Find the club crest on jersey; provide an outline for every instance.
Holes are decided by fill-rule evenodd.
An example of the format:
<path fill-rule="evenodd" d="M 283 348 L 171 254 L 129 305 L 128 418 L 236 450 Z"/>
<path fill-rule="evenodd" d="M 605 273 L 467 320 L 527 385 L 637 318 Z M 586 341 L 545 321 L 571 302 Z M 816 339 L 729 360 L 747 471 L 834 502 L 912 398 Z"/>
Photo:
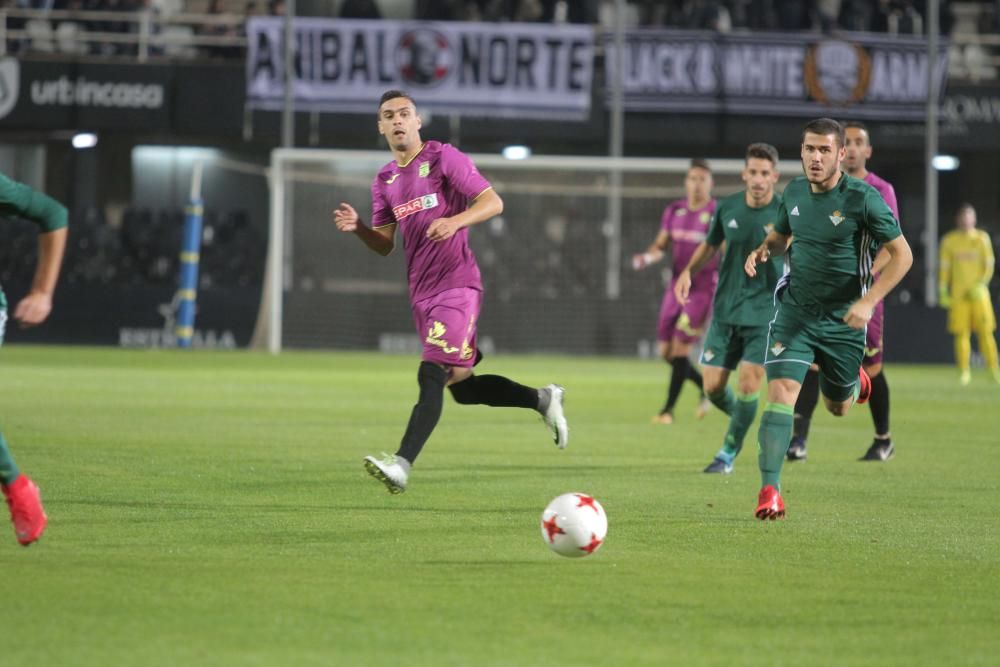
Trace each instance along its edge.
<path fill-rule="evenodd" d="M 770 350 L 774 356 L 779 356 L 785 351 L 786 347 L 779 342 L 775 342 L 775 343 L 770 349 Z"/>
<path fill-rule="evenodd" d="M 728 227 L 732 229 L 737 229 L 739 226 L 736 220 L 735 219 L 731 219 L 727 224 L 727 228 Z"/>
<path fill-rule="evenodd" d="M 699 217 L 699 222 L 706 225 L 710 222 L 711 218 L 711 214 L 707 212 L 702 212 Z"/>
<path fill-rule="evenodd" d="M 426 178 L 429 174 L 430 170 L 430 164 L 427 162 L 422 162 L 419 167 L 418 172 L 418 176 L 422 178 Z"/>
<path fill-rule="evenodd" d="M 847 218 L 842 216 L 840 210 L 835 210 L 833 214 L 829 216 L 829 220 L 830 219 L 834 226 L 837 226 Z"/>
<path fill-rule="evenodd" d="M 800 214 L 797 206 L 798 205 L 794 206 L 790 213 L 790 215 L 795 216 L 799 216 Z"/>
<path fill-rule="evenodd" d="M 432 209 L 438 207 L 438 200 L 436 192 L 413 199 L 401 205 L 393 207 L 393 214 L 398 222 L 409 216 L 424 210 Z"/>
<path fill-rule="evenodd" d="M 774 225 L 773 223 L 769 223 L 764 225 L 763 229 L 764 229 L 765 233 L 770 234 L 773 230 L 774 232 Z"/>

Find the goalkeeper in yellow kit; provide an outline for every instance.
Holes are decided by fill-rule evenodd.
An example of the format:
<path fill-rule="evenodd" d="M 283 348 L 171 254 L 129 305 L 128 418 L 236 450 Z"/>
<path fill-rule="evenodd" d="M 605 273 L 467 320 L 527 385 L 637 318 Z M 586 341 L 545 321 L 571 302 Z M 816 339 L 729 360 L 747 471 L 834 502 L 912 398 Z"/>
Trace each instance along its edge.
<path fill-rule="evenodd" d="M 970 382 L 971 333 L 976 332 L 980 351 L 995 380 L 1000 384 L 997 347 L 993 333 L 997 327 L 988 285 L 994 270 L 994 255 L 990 238 L 986 232 L 976 229 L 976 211 L 971 204 L 963 204 L 956 213 L 956 229 L 946 234 L 940 243 L 939 302 L 941 306 L 949 309 L 948 328 L 955 338 L 956 361 L 961 372 L 960 381 L 964 386 Z"/>

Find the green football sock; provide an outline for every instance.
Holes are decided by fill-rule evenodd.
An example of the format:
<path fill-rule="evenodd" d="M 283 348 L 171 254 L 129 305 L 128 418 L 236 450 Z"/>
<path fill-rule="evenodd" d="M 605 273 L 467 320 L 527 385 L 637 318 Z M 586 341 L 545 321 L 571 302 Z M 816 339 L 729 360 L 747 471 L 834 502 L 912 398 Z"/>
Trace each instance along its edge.
<path fill-rule="evenodd" d="M 11 483 L 19 476 L 20 472 L 12 456 L 2 433 L 0 433 L 0 484 L 7 485 Z"/>
<path fill-rule="evenodd" d="M 762 482 L 762 487 L 770 485 L 780 490 L 780 475 L 786 453 L 792 433 L 794 406 L 768 402 L 765 406 L 758 431 L 758 459 Z"/>
<path fill-rule="evenodd" d="M 721 453 L 731 462 L 739 453 L 742 449 L 745 437 L 755 418 L 759 400 L 759 391 L 749 395 L 739 394 L 734 395 L 734 405 L 730 420 L 729 426 Z"/>
<path fill-rule="evenodd" d="M 711 403 L 721 410 L 727 415 L 732 416 L 736 401 L 734 392 L 727 386 L 723 390 L 716 393 L 708 393 L 707 395 Z"/>

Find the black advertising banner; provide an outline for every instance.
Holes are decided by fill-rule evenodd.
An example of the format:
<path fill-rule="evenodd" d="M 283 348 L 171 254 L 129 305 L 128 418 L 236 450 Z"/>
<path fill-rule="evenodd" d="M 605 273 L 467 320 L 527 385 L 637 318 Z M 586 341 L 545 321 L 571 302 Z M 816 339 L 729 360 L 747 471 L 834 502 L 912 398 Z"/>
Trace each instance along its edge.
<path fill-rule="evenodd" d="M 9 57 L 0 59 L 0 127 L 52 129 L 119 130 L 161 130 L 169 128 L 171 117 L 173 69 L 167 65 L 90 64 L 67 62 L 29 61 Z"/>
<path fill-rule="evenodd" d="M 928 63 L 926 42 L 922 37 L 888 36 L 863 33 L 840 33 L 836 36 L 807 33 L 713 33 L 661 30 L 630 31 L 626 37 L 622 78 L 626 110 L 773 116 L 847 116 L 875 120 L 920 120 L 924 118 L 928 89 Z M 605 34 L 606 80 L 611 81 L 617 68 L 613 36 Z M 936 75 L 943 89 L 947 74 L 947 43 L 941 46 Z"/>

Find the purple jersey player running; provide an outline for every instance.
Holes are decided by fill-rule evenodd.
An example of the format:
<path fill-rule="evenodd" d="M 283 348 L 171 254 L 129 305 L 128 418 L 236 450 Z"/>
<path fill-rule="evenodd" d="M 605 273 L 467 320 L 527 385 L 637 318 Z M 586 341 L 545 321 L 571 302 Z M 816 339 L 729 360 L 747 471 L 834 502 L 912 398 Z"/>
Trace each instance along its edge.
<path fill-rule="evenodd" d="M 692 344 L 698 341 L 704 333 L 711 312 L 713 295 L 718 281 L 718 257 L 712 258 L 692 280 L 688 301 L 682 305 L 674 295 L 675 281 L 698 247 L 706 238 L 709 223 L 717 203 L 711 196 L 713 182 L 711 170 L 706 160 L 693 160 L 685 178 L 686 198 L 670 203 L 663 212 L 660 231 L 646 252 L 633 256 L 633 268 L 638 270 L 661 260 L 667 250 L 671 250 L 674 275 L 664 294 L 660 312 L 657 333 L 659 355 L 673 367 L 666 401 L 659 413 L 652 418 L 654 423 L 673 424 L 673 411 L 685 380 L 689 379 L 698 386 L 701 397 L 696 413 L 697 418 L 703 418 L 711 407 L 703 391 L 702 376 L 689 360 Z"/>
<path fill-rule="evenodd" d="M 884 303 L 880 301 L 867 325 L 865 349 L 862 366 L 871 379 L 871 392 L 869 403 L 874 425 L 875 437 L 868 450 L 859 460 L 864 461 L 886 461 L 894 456 L 894 448 L 889 427 L 889 389 L 885 375 L 882 371 L 883 350 Z M 866 169 L 866 164 L 872 155 L 872 146 L 868 129 L 862 122 L 848 122 L 844 124 L 846 152 L 843 167 L 848 175 L 863 180 L 878 191 L 898 221 L 899 213 L 893 185 Z M 789 461 L 804 460 L 808 457 L 806 445 L 812 415 L 817 404 L 819 391 L 818 372 L 814 366 L 807 375 L 795 406 L 793 435 L 786 455 Z M 889 253 L 882 249 L 873 265 L 873 273 L 877 273 L 888 262 Z"/>
<path fill-rule="evenodd" d="M 382 96 L 378 111 L 378 131 L 385 137 L 395 159 L 380 170 L 372 185 L 372 226 L 363 224 L 353 206 L 343 202 L 333 213 L 338 230 L 356 235 L 373 251 L 385 257 L 394 249 L 397 226 L 402 232 L 406 258 L 412 315 L 424 349 L 417 376 L 419 395 L 397 453 L 378 459 L 368 455 L 364 460 L 365 469 L 395 495 L 405 490 L 412 465 L 435 427 L 442 411 L 444 387 L 448 387 L 456 403 L 526 408 L 538 411 L 552 432 L 556 446 L 564 449 L 568 440 L 568 428 L 563 410 L 563 387 L 553 384 L 536 390 L 496 375 L 475 375 L 472 368 L 482 357 L 476 346 L 477 324 L 482 298 L 481 274 L 468 243 L 468 227 L 500 214 L 504 203 L 468 157 L 451 145 L 420 139 L 421 119 L 412 98 L 405 92 L 391 89 Z"/>

